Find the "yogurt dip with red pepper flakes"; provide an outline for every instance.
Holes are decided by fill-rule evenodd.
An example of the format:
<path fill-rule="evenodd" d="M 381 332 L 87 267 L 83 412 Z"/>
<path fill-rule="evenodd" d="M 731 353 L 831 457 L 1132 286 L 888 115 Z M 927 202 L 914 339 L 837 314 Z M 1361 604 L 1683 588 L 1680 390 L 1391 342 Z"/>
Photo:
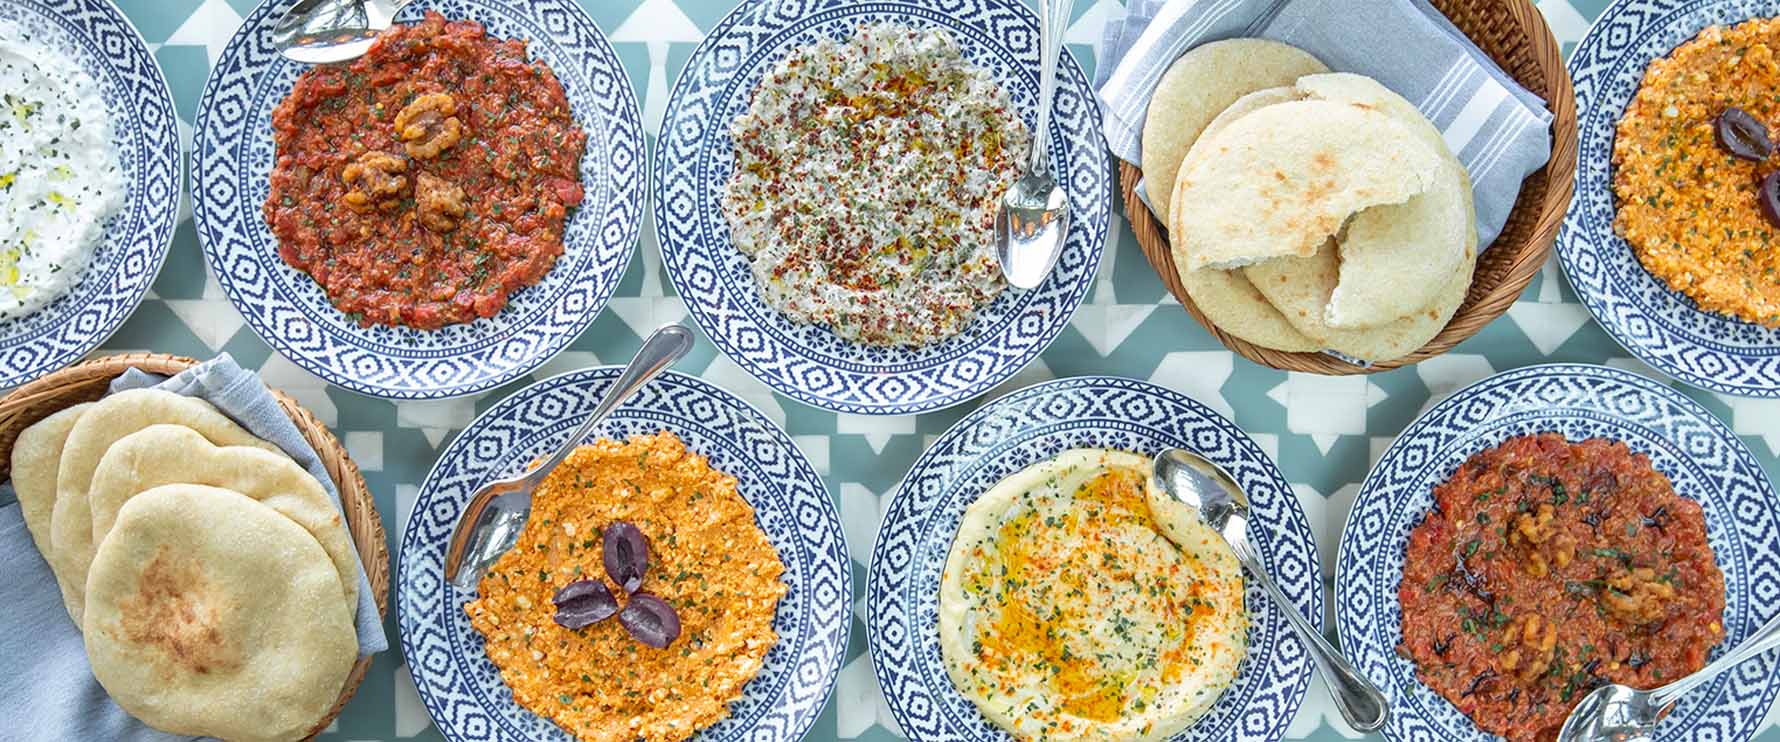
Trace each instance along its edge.
<path fill-rule="evenodd" d="M 722 202 L 735 245 L 748 258 L 763 300 L 796 322 L 824 325 L 845 340 L 876 346 L 922 346 L 957 335 L 1006 287 L 994 252 L 993 225 L 1000 194 L 1017 176 L 1030 136 L 1006 93 L 986 70 L 965 60 L 957 42 L 947 31 L 884 23 L 861 26 L 850 40 L 825 39 L 797 50 L 764 77 L 747 111 L 734 121 L 735 167 Z"/>

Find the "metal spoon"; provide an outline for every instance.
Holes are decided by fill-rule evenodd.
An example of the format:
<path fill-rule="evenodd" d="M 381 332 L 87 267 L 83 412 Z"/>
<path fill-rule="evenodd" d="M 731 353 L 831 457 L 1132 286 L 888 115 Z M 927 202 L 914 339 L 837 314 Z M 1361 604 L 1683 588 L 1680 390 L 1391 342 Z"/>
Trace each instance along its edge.
<path fill-rule="evenodd" d="M 1152 482 L 1177 500 L 1195 508 L 1201 520 L 1221 535 L 1248 571 L 1286 615 L 1290 623 L 1307 646 L 1311 657 L 1326 681 L 1338 709 L 1349 724 L 1361 733 L 1379 730 L 1388 719 L 1388 704 L 1381 692 L 1351 666 L 1297 610 L 1269 576 L 1258 554 L 1247 540 L 1246 525 L 1250 510 L 1246 495 L 1229 475 L 1216 465 L 1192 452 L 1177 448 L 1163 451 L 1155 457 L 1152 467 Z"/>
<path fill-rule="evenodd" d="M 1056 87 L 1056 68 L 1062 49 L 1062 38 L 1073 8 L 1073 0 L 1043 0 L 1041 12 L 1041 68 L 1038 117 L 1033 132 L 1029 163 L 1025 174 L 1010 185 L 1003 197 L 996 219 L 997 254 L 1004 277 L 1014 288 L 1031 289 L 1042 284 L 1053 268 L 1066 241 L 1069 219 L 1068 197 L 1051 173 L 1047 144 L 1052 105 Z"/>
<path fill-rule="evenodd" d="M 513 546 L 529 514 L 532 492 L 550 472 L 590 435 L 598 424 L 631 395 L 686 354 L 693 344 L 693 332 L 681 324 L 669 324 L 653 332 L 606 392 L 596 408 L 547 460 L 522 474 L 488 483 L 474 494 L 462 514 L 449 544 L 445 559 L 445 578 L 462 591 L 474 592 L 487 567 Z"/>
<path fill-rule="evenodd" d="M 1734 666 L 1780 646 L 1780 616 L 1776 616 L 1737 646 L 1699 671 L 1656 689 L 1645 691 L 1611 683 L 1593 691 L 1574 708 L 1557 736 L 1558 742 L 1630 742 L 1653 739 L 1654 728 L 1675 701 Z"/>
<path fill-rule="evenodd" d="M 363 55 L 371 46 L 377 35 L 391 26 L 395 15 L 413 0 L 300 0 L 280 17 L 273 30 L 272 41 L 286 58 L 299 62 L 314 64 L 328 64 L 348 61 Z"/>

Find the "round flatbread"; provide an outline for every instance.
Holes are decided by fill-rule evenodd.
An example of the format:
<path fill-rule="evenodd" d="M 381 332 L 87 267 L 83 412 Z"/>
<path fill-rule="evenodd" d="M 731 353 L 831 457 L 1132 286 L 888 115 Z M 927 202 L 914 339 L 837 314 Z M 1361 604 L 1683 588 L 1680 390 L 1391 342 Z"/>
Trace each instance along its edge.
<path fill-rule="evenodd" d="M 1184 157 L 1210 121 L 1239 98 L 1256 90 L 1291 85 L 1298 77 L 1328 71 L 1327 67 L 1307 52 L 1279 42 L 1253 38 L 1239 38 L 1212 42 L 1196 47 L 1179 57 L 1161 78 L 1150 100 L 1141 137 L 1141 165 L 1145 176 L 1151 208 L 1162 224 L 1167 224 L 1173 184 Z"/>
<path fill-rule="evenodd" d="M 355 660 L 357 645 L 348 605 L 342 600 L 337 572 L 320 545 L 301 527 L 263 504 L 225 489 L 169 484 L 129 499 L 94 559 L 87 587 L 85 644 L 94 675 L 116 704 L 148 725 L 167 732 L 248 742 L 302 739 L 334 705 Z"/>
<path fill-rule="evenodd" d="M 52 566 L 73 585 L 84 585 L 94 551 L 92 517 L 87 495 L 93 472 L 105 451 L 118 439 L 154 424 L 178 424 L 194 429 L 218 445 L 250 446 L 271 451 L 278 449 L 247 432 L 203 400 L 154 389 L 122 391 L 102 399 L 80 416 L 70 432 L 58 466 L 56 503 L 51 517 Z M 76 590 L 67 609 L 78 624 L 82 621 L 82 594 Z"/>
<path fill-rule="evenodd" d="M 78 419 L 93 404 L 85 403 L 66 408 L 50 415 L 20 432 L 13 446 L 11 458 L 12 480 L 23 518 L 37 548 L 51 565 L 65 603 L 69 604 L 82 589 L 64 578 L 52 556 L 51 522 L 56 496 L 57 475 L 63 448 L 71 430 Z"/>
<path fill-rule="evenodd" d="M 1447 146 L 1439 130 L 1409 102 L 1371 78 L 1356 74 L 1334 73 L 1301 77 L 1294 86 L 1304 97 L 1370 106 L 1395 118 L 1416 138 L 1438 153 L 1441 165 L 1431 187 L 1403 203 L 1371 207 L 1352 216 L 1340 245 L 1340 276 L 1326 310 L 1328 325 L 1341 329 L 1363 329 L 1384 326 L 1434 303 L 1465 260 L 1466 246 L 1476 244 L 1476 224 L 1468 172 Z"/>
<path fill-rule="evenodd" d="M 1467 246 L 1461 268 L 1450 275 L 1433 302 L 1385 326 L 1361 330 L 1343 330 L 1329 327 L 1325 320 L 1325 308 L 1339 278 L 1340 261 L 1336 254 L 1335 241 L 1331 240 L 1322 250 L 1308 258 L 1278 258 L 1246 268 L 1244 272 L 1257 289 L 1300 331 L 1327 349 L 1369 362 L 1388 361 L 1408 355 L 1423 346 L 1443 329 L 1463 301 L 1470 286 L 1476 258 L 1475 243 Z"/>
<path fill-rule="evenodd" d="M 93 543 L 102 543 L 112 529 L 119 511 L 129 498 L 158 486 L 182 483 L 217 487 L 237 492 L 270 507 L 304 528 L 318 541 L 338 571 L 348 605 L 356 603 L 358 591 L 358 561 L 341 512 L 318 481 L 286 455 L 246 446 L 216 446 L 196 431 L 181 425 L 152 425 L 116 440 L 103 455 L 93 473 L 88 499 L 92 515 Z"/>
<path fill-rule="evenodd" d="M 1184 287 L 1197 308 L 1218 329 L 1257 345 L 1288 352 L 1311 352 L 1323 349 L 1320 344 L 1297 331 L 1286 319 L 1252 284 L 1241 271 L 1206 268 L 1194 271 L 1185 270 L 1185 253 L 1172 246 L 1177 271 Z M 1267 106 L 1299 99 L 1296 88 L 1285 86 L 1255 91 L 1238 98 L 1206 125 L 1201 136 L 1202 141 L 1242 116 Z"/>
<path fill-rule="evenodd" d="M 1211 137 L 1182 163 L 1170 212 L 1170 237 L 1186 255 L 1187 269 L 1240 267 L 1281 256 L 1311 256 L 1326 238 L 1336 233 L 1351 214 L 1373 206 L 1403 202 L 1430 187 L 1441 164 L 1436 152 L 1414 136 L 1392 116 L 1366 106 L 1321 100 L 1303 100 L 1272 104 L 1241 117 Z"/>

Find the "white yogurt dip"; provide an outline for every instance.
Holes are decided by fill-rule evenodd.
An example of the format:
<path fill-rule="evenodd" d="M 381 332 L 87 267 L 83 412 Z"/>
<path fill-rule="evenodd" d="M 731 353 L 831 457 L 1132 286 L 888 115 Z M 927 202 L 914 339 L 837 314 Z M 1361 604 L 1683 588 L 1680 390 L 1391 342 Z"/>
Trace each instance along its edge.
<path fill-rule="evenodd" d="M 797 322 L 825 325 L 841 338 L 868 345 L 919 346 L 957 335 L 1004 287 L 992 232 L 999 197 L 1018 172 L 1030 136 L 1006 93 L 988 71 L 969 62 L 949 32 L 887 23 L 862 26 L 850 40 L 825 39 L 799 49 L 765 75 L 746 112 L 732 124 L 736 168 L 722 201 L 736 247 L 748 257 L 763 300 Z"/>
<path fill-rule="evenodd" d="M 98 84 L 70 58 L 22 38 L 17 26 L 0 25 L 0 319 L 13 319 L 33 313 L 66 293 L 78 280 L 102 242 L 107 223 L 123 206 L 126 187 L 118 156 L 111 143 L 111 125 Z"/>

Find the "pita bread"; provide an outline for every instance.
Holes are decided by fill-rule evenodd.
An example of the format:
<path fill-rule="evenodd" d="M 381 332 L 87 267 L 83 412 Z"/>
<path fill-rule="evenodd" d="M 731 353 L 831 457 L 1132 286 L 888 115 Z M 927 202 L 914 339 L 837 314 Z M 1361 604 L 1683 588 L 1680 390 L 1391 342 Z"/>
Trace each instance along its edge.
<path fill-rule="evenodd" d="M 1362 105 L 1318 100 L 1301 100 L 1270 105 L 1241 117 L 1211 137 L 1182 163 L 1170 209 L 1170 236 L 1187 257 L 1186 269 L 1241 267 L 1279 256 L 1312 256 L 1324 239 L 1336 233 L 1351 214 L 1369 207 L 1403 202 L 1430 187 L 1440 167 L 1439 155 L 1389 115 Z"/>
<path fill-rule="evenodd" d="M 1374 107 L 1400 121 L 1413 136 L 1438 153 L 1441 165 L 1431 188 L 1403 203 L 1377 206 L 1359 212 L 1350 219 L 1340 246 L 1340 278 L 1326 309 L 1328 325 L 1342 330 L 1381 327 L 1433 303 L 1463 262 L 1467 246 L 1476 242 L 1476 225 L 1469 174 L 1446 145 L 1440 132 L 1409 102 L 1371 78 L 1355 74 L 1335 73 L 1301 77 L 1294 86 L 1305 97 Z"/>
<path fill-rule="evenodd" d="M 1244 95 L 1260 89 L 1291 85 L 1298 77 L 1328 71 L 1327 67 L 1308 53 L 1281 42 L 1252 38 L 1240 38 L 1212 42 L 1196 47 L 1176 60 L 1159 81 L 1148 106 L 1141 138 L 1141 165 L 1147 182 L 1156 186 L 1148 189 L 1152 210 L 1162 224 L 1167 224 L 1174 183 L 1184 157 L 1211 120 Z"/>
<path fill-rule="evenodd" d="M 244 446 L 215 446 L 193 429 L 176 425 L 152 425 L 121 438 L 109 447 L 94 470 L 88 496 L 92 517 L 93 543 L 102 543 L 112 529 L 119 510 L 131 496 L 163 485 L 183 483 L 228 489 L 260 502 L 302 526 L 318 541 L 338 571 L 347 604 L 356 604 L 358 589 L 358 561 L 341 512 L 318 481 L 286 455 Z"/>
<path fill-rule="evenodd" d="M 88 497 L 92 474 L 103 454 L 118 439 L 154 424 L 177 424 L 192 428 L 217 445 L 250 446 L 276 452 L 277 448 L 247 432 L 203 400 L 154 389 L 121 391 L 97 402 L 80 417 L 71 430 L 59 461 L 56 503 L 51 517 L 52 566 L 74 586 L 85 585 L 94 550 L 92 520 Z M 83 596 L 77 590 L 67 608 L 77 623 L 81 622 Z"/>
<path fill-rule="evenodd" d="M 1185 270 L 1185 255 L 1176 247 L 1174 253 L 1176 267 L 1184 288 L 1198 309 L 1218 329 L 1252 343 L 1273 349 L 1291 352 L 1313 352 L 1323 349 L 1320 344 L 1297 331 L 1286 319 L 1252 284 L 1241 271 L 1206 268 L 1194 271 Z M 1206 125 L 1201 138 L 1209 137 L 1243 115 L 1267 106 L 1298 99 L 1298 92 L 1292 87 L 1277 87 L 1252 92 L 1239 98 Z"/>
<path fill-rule="evenodd" d="M 1470 286 L 1476 258 L 1475 244 L 1467 247 L 1461 269 L 1450 275 L 1433 302 L 1386 326 L 1362 330 L 1343 330 L 1327 326 L 1324 311 L 1339 279 L 1339 260 L 1332 242 L 1313 256 L 1306 258 L 1279 258 L 1243 269 L 1250 281 L 1300 331 L 1327 349 L 1369 362 L 1382 362 L 1406 356 L 1423 346 L 1443 329 L 1462 303 Z"/>
<path fill-rule="evenodd" d="M 51 555 L 51 521 L 55 501 L 58 468 L 65 442 L 76 421 L 93 404 L 87 403 L 66 408 L 50 415 L 20 432 L 13 446 L 11 458 L 12 481 L 26 525 L 38 549 L 51 564 L 65 603 L 69 603 L 84 589 L 66 580 L 60 572 L 53 569 L 55 562 Z"/>
<path fill-rule="evenodd" d="M 333 706 L 356 659 L 357 643 L 350 611 L 340 592 L 338 573 L 314 538 L 300 526 L 263 504 L 229 490 L 191 485 L 169 485 L 144 492 L 124 503 L 114 527 L 94 557 L 88 583 L 84 630 L 87 653 L 94 675 L 119 707 L 149 725 L 174 734 L 217 737 L 235 742 L 301 740 Z"/>

